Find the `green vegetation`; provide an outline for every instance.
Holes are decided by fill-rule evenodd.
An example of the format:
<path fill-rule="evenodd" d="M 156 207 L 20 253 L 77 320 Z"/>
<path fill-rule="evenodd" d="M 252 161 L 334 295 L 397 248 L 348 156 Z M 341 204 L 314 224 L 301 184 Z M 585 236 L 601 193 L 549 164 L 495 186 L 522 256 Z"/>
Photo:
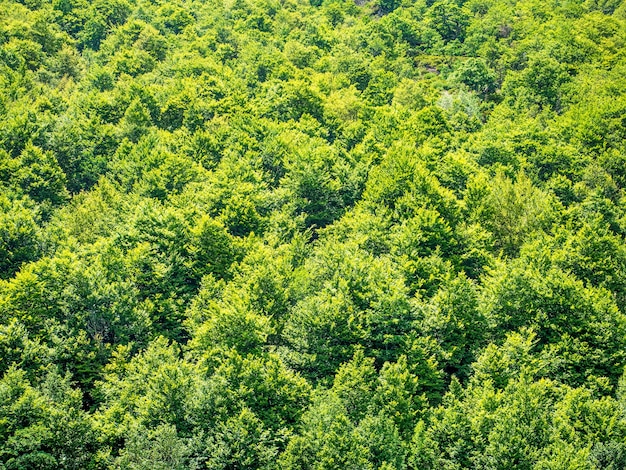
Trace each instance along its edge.
<path fill-rule="evenodd" d="M 626 468 L 626 1 L 620 0 L 59 0 L 0 0 L 0 469 L 431 470 L 616 470 Z"/>

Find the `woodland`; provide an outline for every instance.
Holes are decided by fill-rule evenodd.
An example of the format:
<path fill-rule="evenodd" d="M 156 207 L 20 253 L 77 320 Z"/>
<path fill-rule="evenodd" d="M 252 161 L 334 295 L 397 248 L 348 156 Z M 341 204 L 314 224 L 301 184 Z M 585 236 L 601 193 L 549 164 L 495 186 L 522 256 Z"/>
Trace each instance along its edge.
<path fill-rule="evenodd" d="M 624 470 L 626 461 L 626 0 L 0 0 L 0 469 L 123 470 L 461 470 Z"/>

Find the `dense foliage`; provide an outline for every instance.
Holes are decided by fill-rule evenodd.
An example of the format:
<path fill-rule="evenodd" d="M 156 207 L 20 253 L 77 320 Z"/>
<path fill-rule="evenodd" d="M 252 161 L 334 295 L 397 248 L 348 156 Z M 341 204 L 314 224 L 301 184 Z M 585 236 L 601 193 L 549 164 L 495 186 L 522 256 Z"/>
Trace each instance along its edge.
<path fill-rule="evenodd" d="M 615 0 L 0 0 L 0 469 L 422 469 L 626 469 L 626 1 Z"/>

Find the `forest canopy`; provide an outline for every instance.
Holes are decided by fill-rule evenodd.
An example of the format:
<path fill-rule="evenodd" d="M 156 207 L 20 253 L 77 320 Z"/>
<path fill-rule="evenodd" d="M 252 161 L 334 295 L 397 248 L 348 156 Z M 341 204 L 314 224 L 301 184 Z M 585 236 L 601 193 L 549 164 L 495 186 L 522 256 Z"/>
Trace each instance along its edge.
<path fill-rule="evenodd" d="M 433 469 L 618 470 L 626 466 L 626 1 L 613 0 L 0 0 L 0 469 L 423 470 Z"/>

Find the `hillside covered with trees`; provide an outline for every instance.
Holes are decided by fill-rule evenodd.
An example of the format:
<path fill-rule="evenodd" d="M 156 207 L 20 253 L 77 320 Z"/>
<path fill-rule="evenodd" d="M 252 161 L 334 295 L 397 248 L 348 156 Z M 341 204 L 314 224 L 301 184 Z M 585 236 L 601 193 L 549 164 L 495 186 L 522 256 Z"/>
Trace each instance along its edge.
<path fill-rule="evenodd" d="M 0 469 L 421 470 L 624 470 L 626 464 L 626 1 L 615 0 L 0 0 Z"/>

